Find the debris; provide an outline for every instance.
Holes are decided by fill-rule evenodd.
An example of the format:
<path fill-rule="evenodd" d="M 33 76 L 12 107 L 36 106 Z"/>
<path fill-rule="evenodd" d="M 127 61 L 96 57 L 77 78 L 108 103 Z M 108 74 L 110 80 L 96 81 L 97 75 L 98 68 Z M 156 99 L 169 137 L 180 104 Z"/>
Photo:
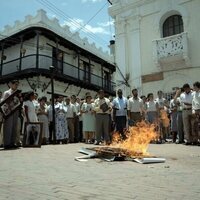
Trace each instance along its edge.
<path fill-rule="evenodd" d="M 75 160 L 77 161 L 84 162 L 88 160 L 86 159 L 93 158 L 100 158 L 104 160 L 105 161 L 111 162 L 114 161 L 134 161 L 141 164 L 158 163 L 162 163 L 166 161 L 166 159 L 165 158 L 147 157 L 143 157 L 140 155 L 135 156 L 137 157 L 130 157 L 128 153 L 126 156 L 126 152 L 122 151 L 120 150 L 122 149 L 116 148 L 101 147 L 99 148 L 94 148 L 90 149 L 86 148 L 82 148 L 78 151 L 81 153 L 85 154 L 84 156 L 76 157 Z"/>
<path fill-rule="evenodd" d="M 139 159 L 137 158 L 135 159 L 134 160 L 134 161 L 139 163 L 142 164 L 159 163 L 162 163 L 166 161 L 166 159 L 164 158 L 143 158 Z"/>

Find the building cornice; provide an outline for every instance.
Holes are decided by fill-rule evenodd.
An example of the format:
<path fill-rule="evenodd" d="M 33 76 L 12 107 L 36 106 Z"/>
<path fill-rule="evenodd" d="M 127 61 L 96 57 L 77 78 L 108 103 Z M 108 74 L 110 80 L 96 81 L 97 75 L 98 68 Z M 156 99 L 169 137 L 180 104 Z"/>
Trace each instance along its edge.
<path fill-rule="evenodd" d="M 34 27 L 38 27 L 45 28 L 52 31 L 57 34 L 69 41 L 73 42 L 76 45 L 96 55 L 112 64 L 114 63 L 114 59 L 113 58 L 108 52 L 104 52 L 102 48 L 102 47 L 97 48 L 94 42 L 91 45 L 86 37 L 82 39 L 79 34 L 78 32 L 73 33 L 70 31 L 70 27 L 66 25 L 62 26 L 59 24 L 59 20 L 57 18 L 49 19 L 46 14 L 47 13 L 43 9 L 39 9 L 41 10 L 38 10 L 36 16 L 27 15 L 24 21 L 15 20 L 14 26 L 7 25 L 5 26 L 3 31 L 1 32 L 0 33 L 1 34 L 5 36 L 5 38 L 13 35 L 28 28 Z"/>
<path fill-rule="evenodd" d="M 114 1 L 113 5 L 109 7 L 109 12 L 110 16 L 112 16 L 114 18 L 118 15 L 124 12 L 130 11 L 130 9 L 134 10 L 141 6 L 155 2 L 157 0 L 125 0 L 127 1 L 121 0 L 116 0 L 118 1 Z"/>

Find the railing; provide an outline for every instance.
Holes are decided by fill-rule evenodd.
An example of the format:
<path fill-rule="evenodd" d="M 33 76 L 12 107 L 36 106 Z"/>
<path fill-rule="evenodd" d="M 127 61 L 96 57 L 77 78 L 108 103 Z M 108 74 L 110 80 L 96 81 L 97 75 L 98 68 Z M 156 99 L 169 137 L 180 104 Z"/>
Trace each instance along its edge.
<path fill-rule="evenodd" d="M 163 38 L 156 40 L 153 41 L 153 46 L 154 46 L 153 50 L 154 54 L 154 59 L 157 64 L 158 64 L 161 62 L 176 62 L 182 59 L 187 59 L 188 57 L 188 48 L 187 41 L 188 41 L 186 32 L 179 34 L 168 37 Z"/>
<path fill-rule="evenodd" d="M 39 69 L 42 69 L 49 70 L 49 68 L 53 63 L 57 63 L 58 74 L 70 77 L 76 79 L 76 81 L 81 81 L 84 83 L 86 83 L 94 85 L 108 90 L 113 92 L 114 91 L 115 83 L 111 81 L 105 80 L 101 77 L 92 73 L 88 74 L 89 79 L 86 79 L 85 74 L 86 76 L 86 72 L 84 70 L 80 69 L 77 67 L 65 62 L 61 62 L 57 60 L 54 60 L 52 57 L 44 55 L 39 55 L 38 65 Z M 29 55 L 22 57 L 20 62 L 20 58 L 10 61 L 3 63 L 2 68 L 2 77 L 6 75 L 8 75 L 28 69 L 36 69 L 36 56 L 35 54 L 33 55 Z M 105 82 L 108 83 L 106 87 L 103 86 L 105 86 Z"/>

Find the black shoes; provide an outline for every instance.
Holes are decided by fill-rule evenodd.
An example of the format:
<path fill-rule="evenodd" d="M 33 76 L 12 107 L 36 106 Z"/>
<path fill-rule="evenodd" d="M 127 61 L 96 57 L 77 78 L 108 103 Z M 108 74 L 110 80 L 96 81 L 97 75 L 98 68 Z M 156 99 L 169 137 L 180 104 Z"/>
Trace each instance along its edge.
<path fill-rule="evenodd" d="M 14 144 L 15 145 L 8 145 L 4 146 L 4 149 L 8 150 L 9 149 L 18 149 L 19 147 L 18 146 Z"/>

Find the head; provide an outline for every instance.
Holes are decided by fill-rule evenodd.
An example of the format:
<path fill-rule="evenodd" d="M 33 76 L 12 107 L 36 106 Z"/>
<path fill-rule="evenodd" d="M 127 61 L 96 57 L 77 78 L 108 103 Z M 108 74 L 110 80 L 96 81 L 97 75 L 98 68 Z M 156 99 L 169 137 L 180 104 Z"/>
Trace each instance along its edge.
<path fill-rule="evenodd" d="M 198 81 L 194 83 L 193 86 L 194 91 L 198 92 L 199 90 L 200 92 L 200 81 L 199 83 Z"/>
<path fill-rule="evenodd" d="M 46 105 L 47 99 L 44 95 L 43 97 L 41 97 L 39 101 L 41 106 L 42 104 L 44 107 L 45 103 Z"/>
<path fill-rule="evenodd" d="M 91 102 L 92 98 L 92 97 L 88 92 L 85 99 L 86 99 L 86 102 Z"/>
<path fill-rule="evenodd" d="M 183 89 L 186 94 L 189 94 L 191 91 L 190 85 L 187 83 L 183 85 Z"/>
<path fill-rule="evenodd" d="M 19 81 L 17 80 L 13 80 L 9 82 L 11 83 L 9 84 L 11 89 L 15 91 L 16 90 L 17 90 L 19 83 Z"/>
<path fill-rule="evenodd" d="M 147 96 L 148 101 L 152 101 L 154 98 L 153 93 L 149 93 Z"/>
<path fill-rule="evenodd" d="M 135 87 L 132 91 L 133 97 L 138 97 L 138 91 Z"/>
<path fill-rule="evenodd" d="M 147 96 L 143 95 L 139 97 L 143 100 L 144 104 L 145 103 L 147 98 L 145 97 Z"/>
<path fill-rule="evenodd" d="M 71 102 L 74 103 L 76 102 L 76 95 L 72 95 L 71 98 Z"/>
<path fill-rule="evenodd" d="M 103 90 L 99 90 L 98 94 L 100 99 L 104 98 L 105 94 Z"/>
<path fill-rule="evenodd" d="M 26 93 L 25 96 L 25 100 L 28 100 L 33 101 L 34 99 L 34 92 L 32 91 L 30 91 Z"/>
<path fill-rule="evenodd" d="M 65 100 L 67 105 L 69 105 L 71 100 L 71 99 L 68 95 Z"/>
<path fill-rule="evenodd" d="M 163 97 L 163 93 L 160 89 L 157 93 L 159 99 L 161 99 Z"/>
<path fill-rule="evenodd" d="M 123 93 L 121 89 L 118 89 L 117 94 L 119 98 L 122 98 L 123 94 Z"/>
<path fill-rule="evenodd" d="M 34 99 L 37 100 L 38 98 L 38 93 L 34 93 Z"/>
<path fill-rule="evenodd" d="M 62 102 L 64 97 L 61 95 L 59 95 L 57 99 L 57 100 L 60 104 Z"/>

